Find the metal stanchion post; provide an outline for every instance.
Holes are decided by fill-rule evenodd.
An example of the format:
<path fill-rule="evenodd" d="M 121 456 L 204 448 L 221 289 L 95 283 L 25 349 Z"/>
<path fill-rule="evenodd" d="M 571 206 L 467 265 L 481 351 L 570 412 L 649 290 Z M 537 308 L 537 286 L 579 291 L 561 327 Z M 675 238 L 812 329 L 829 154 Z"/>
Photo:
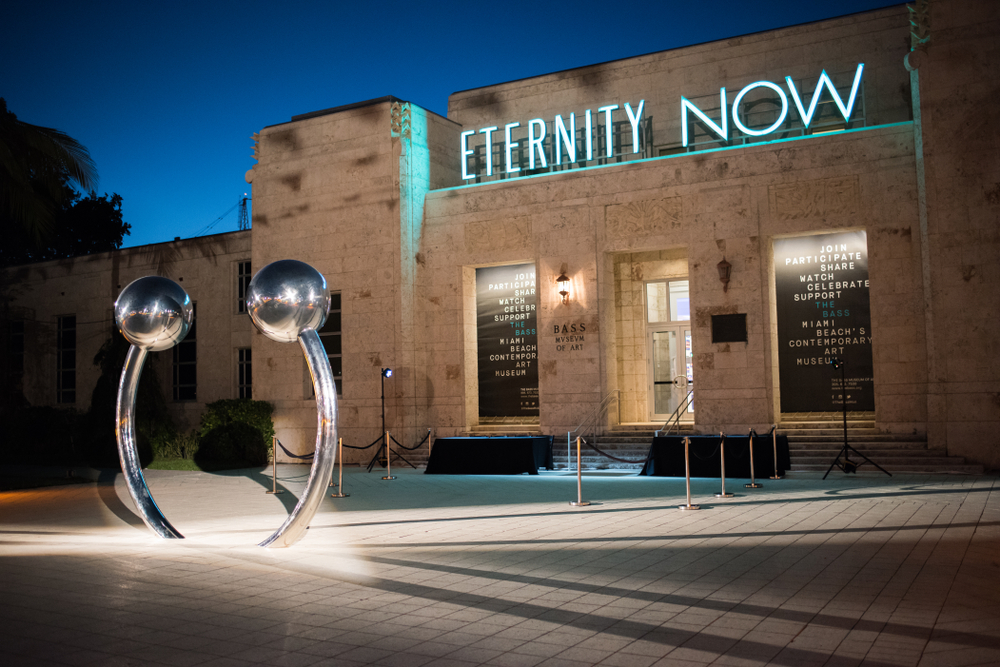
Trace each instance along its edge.
<path fill-rule="evenodd" d="M 753 453 L 754 432 L 751 428 L 749 435 L 749 451 L 750 461 L 751 483 L 745 484 L 745 488 L 760 488 L 763 486 L 755 482 L 755 477 Z"/>
<path fill-rule="evenodd" d="M 387 475 L 381 478 L 384 480 L 392 480 L 396 478 L 391 475 L 391 454 L 389 441 L 390 437 L 390 432 L 386 431 L 385 432 L 386 463 L 387 465 Z"/>
<path fill-rule="evenodd" d="M 589 501 L 584 501 L 582 498 L 582 478 L 581 455 L 581 438 L 577 437 L 576 441 L 577 457 L 577 470 L 578 492 L 578 497 L 576 501 L 570 501 L 570 506 L 586 506 L 590 505 Z"/>
<path fill-rule="evenodd" d="M 734 497 L 734 494 L 726 492 L 725 485 L 726 476 L 725 471 L 724 445 L 726 438 L 725 433 L 720 433 L 720 450 L 721 472 L 721 492 L 714 495 L 717 498 L 730 498 Z"/>
<path fill-rule="evenodd" d="M 343 493 L 343 463 L 342 442 L 342 438 L 338 438 L 338 450 L 337 454 L 339 466 L 338 488 L 338 492 L 331 494 L 331 498 L 337 498 L 348 497 L 350 494 Z"/>
<path fill-rule="evenodd" d="M 769 479 L 776 480 L 781 479 L 784 477 L 778 474 L 778 459 L 777 443 L 776 424 L 772 426 L 773 459 L 774 457 L 774 475 Z"/>
<path fill-rule="evenodd" d="M 273 485 L 272 490 L 265 492 L 268 494 L 279 494 L 285 492 L 282 490 L 278 490 L 276 484 L 277 476 L 276 469 L 277 447 L 277 438 L 272 435 L 272 460 L 273 464 L 272 469 L 272 477 Z"/>
<path fill-rule="evenodd" d="M 684 438 L 685 450 L 686 485 L 687 495 L 687 504 L 678 506 L 680 510 L 699 510 L 700 506 L 691 504 L 690 464 L 689 451 L 690 438 L 686 437 Z"/>

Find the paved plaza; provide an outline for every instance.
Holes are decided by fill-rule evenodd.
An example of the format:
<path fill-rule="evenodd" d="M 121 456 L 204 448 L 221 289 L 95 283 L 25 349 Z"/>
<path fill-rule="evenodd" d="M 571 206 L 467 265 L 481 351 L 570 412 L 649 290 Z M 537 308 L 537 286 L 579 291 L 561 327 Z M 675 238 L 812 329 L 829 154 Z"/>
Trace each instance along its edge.
<path fill-rule="evenodd" d="M 413 470 L 393 471 L 397 479 L 383 482 L 384 471 L 345 470 L 345 499 L 325 499 L 305 539 L 287 550 L 255 547 L 281 525 L 307 478 L 305 466 L 278 466 L 281 495 L 267 495 L 271 470 L 216 473 L 146 471 L 147 482 L 161 510 L 186 539 L 165 541 L 154 537 L 136 515 L 121 476 L 107 474 L 98 482 L 0 493 L 0 665 L 387 665 L 616 666 L 683 665 L 1000 665 L 1000 484 L 995 476 L 832 474 L 795 473 L 753 491 L 730 479 L 735 498 L 718 501 L 719 480 L 693 480 L 693 499 L 703 509 L 683 512 L 684 479 L 586 475 L 582 495 L 594 504 L 575 509 L 576 481 L 573 476 L 429 476 Z"/>

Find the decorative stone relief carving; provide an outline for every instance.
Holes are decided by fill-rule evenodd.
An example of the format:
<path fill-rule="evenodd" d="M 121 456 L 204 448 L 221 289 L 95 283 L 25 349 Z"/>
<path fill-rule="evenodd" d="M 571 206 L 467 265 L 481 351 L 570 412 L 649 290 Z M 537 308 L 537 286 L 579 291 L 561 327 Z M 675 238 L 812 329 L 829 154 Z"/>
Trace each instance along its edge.
<path fill-rule="evenodd" d="M 467 252 L 493 251 L 501 249 L 519 249 L 527 246 L 531 236 L 531 221 L 524 217 L 505 220 L 467 223 L 464 228 L 465 245 Z"/>
<path fill-rule="evenodd" d="M 647 200 L 607 206 L 605 212 L 608 237 L 633 237 L 639 235 L 648 235 L 675 228 L 680 225 L 681 213 L 681 201 L 679 197 L 658 200 Z"/>
<path fill-rule="evenodd" d="M 791 220 L 822 217 L 829 215 L 855 213 L 859 207 L 860 196 L 857 176 L 850 176 L 827 179 L 823 179 L 770 187 L 769 194 L 772 215 L 779 220 Z"/>
<path fill-rule="evenodd" d="M 410 117 L 411 109 L 408 103 L 393 102 L 390 108 L 391 137 L 395 138 L 399 137 L 406 139 L 410 139 Z"/>

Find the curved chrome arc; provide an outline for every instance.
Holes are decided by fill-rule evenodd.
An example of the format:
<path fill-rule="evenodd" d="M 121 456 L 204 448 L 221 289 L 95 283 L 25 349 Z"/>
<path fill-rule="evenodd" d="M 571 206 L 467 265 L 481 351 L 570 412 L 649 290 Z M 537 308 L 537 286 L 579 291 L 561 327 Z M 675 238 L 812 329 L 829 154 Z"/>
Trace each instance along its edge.
<path fill-rule="evenodd" d="M 306 358 L 314 386 L 318 415 L 318 430 L 312 467 L 303 494 L 298 503 L 281 527 L 272 535 L 257 546 L 274 548 L 291 546 L 303 537 L 325 494 L 336 460 L 337 422 L 337 392 L 328 357 L 317 332 L 311 328 L 299 333 L 298 340 Z"/>
<path fill-rule="evenodd" d="M 116 408 L 116 435 L 121 465 L 127 484 L 128 490 L 141 517 L 148 527 L 162 539 L 183 539 L 183 535 L 172 526 L 160 511 L 150 493 L 143 477 L 136 445 L 135 432 L 136 400 L 137 388 L 147 353 L 146 349 L 132 345 L 129 350 L 121 377 Z"/>

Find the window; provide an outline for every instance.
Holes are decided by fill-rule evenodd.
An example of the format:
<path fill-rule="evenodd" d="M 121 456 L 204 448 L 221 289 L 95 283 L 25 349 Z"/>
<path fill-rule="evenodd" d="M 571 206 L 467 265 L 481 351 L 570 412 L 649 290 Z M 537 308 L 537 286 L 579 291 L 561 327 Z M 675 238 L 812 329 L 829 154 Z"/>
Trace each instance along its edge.
<path fill-rule="evenodd" d="M 249 261 L 239 262 L 237 268 L 237 312 L 242 313 L 246 312 L 246 299 L 250 282 L 252 278 L 251 266 L 251 262 Z"/>
<path fill-rule="evenodd" d="M 58 316 L 57 325 L 57 348 L 56 352 L 57 378 L 57 403 L 76 403 L 76 315 Z"/>
<path fill-rule="evenodd" d="M 173 401 L 195 401 L 197 397 L 196 332 L 197 318 L 195 317 L 187 334 L 181 342 L 173 347 Z"/>
<path fill-rule="evenodd" d="M 331 293 L 331 307 L 325 323 L 318 333 L 328 356 L 337 389 L 338 396 L 343 394 L 342 380 L 341 305 L 341 293 Z"/>
<path fill-rule="evenodd" d="M 238 348 L 238 397 L 248 399 L 252 398 L 252 375 L 251 352 L 251 348 Z"/>
<path fill-rule="evenodd" d="M 689 286 L 687 280 L 677 280 L 673 281 L 661 281 L 646 283 L 647 323 L 690 321 L 690 303 L 688 291 Z"/>
<path fill-rule="evenodd" d="M 23 320 L 9 321 L 7 356 L 7 389 L 12 406 L 22 404 L 23 386 L 25 339 L 24 333 L 25 329 Z"/>

